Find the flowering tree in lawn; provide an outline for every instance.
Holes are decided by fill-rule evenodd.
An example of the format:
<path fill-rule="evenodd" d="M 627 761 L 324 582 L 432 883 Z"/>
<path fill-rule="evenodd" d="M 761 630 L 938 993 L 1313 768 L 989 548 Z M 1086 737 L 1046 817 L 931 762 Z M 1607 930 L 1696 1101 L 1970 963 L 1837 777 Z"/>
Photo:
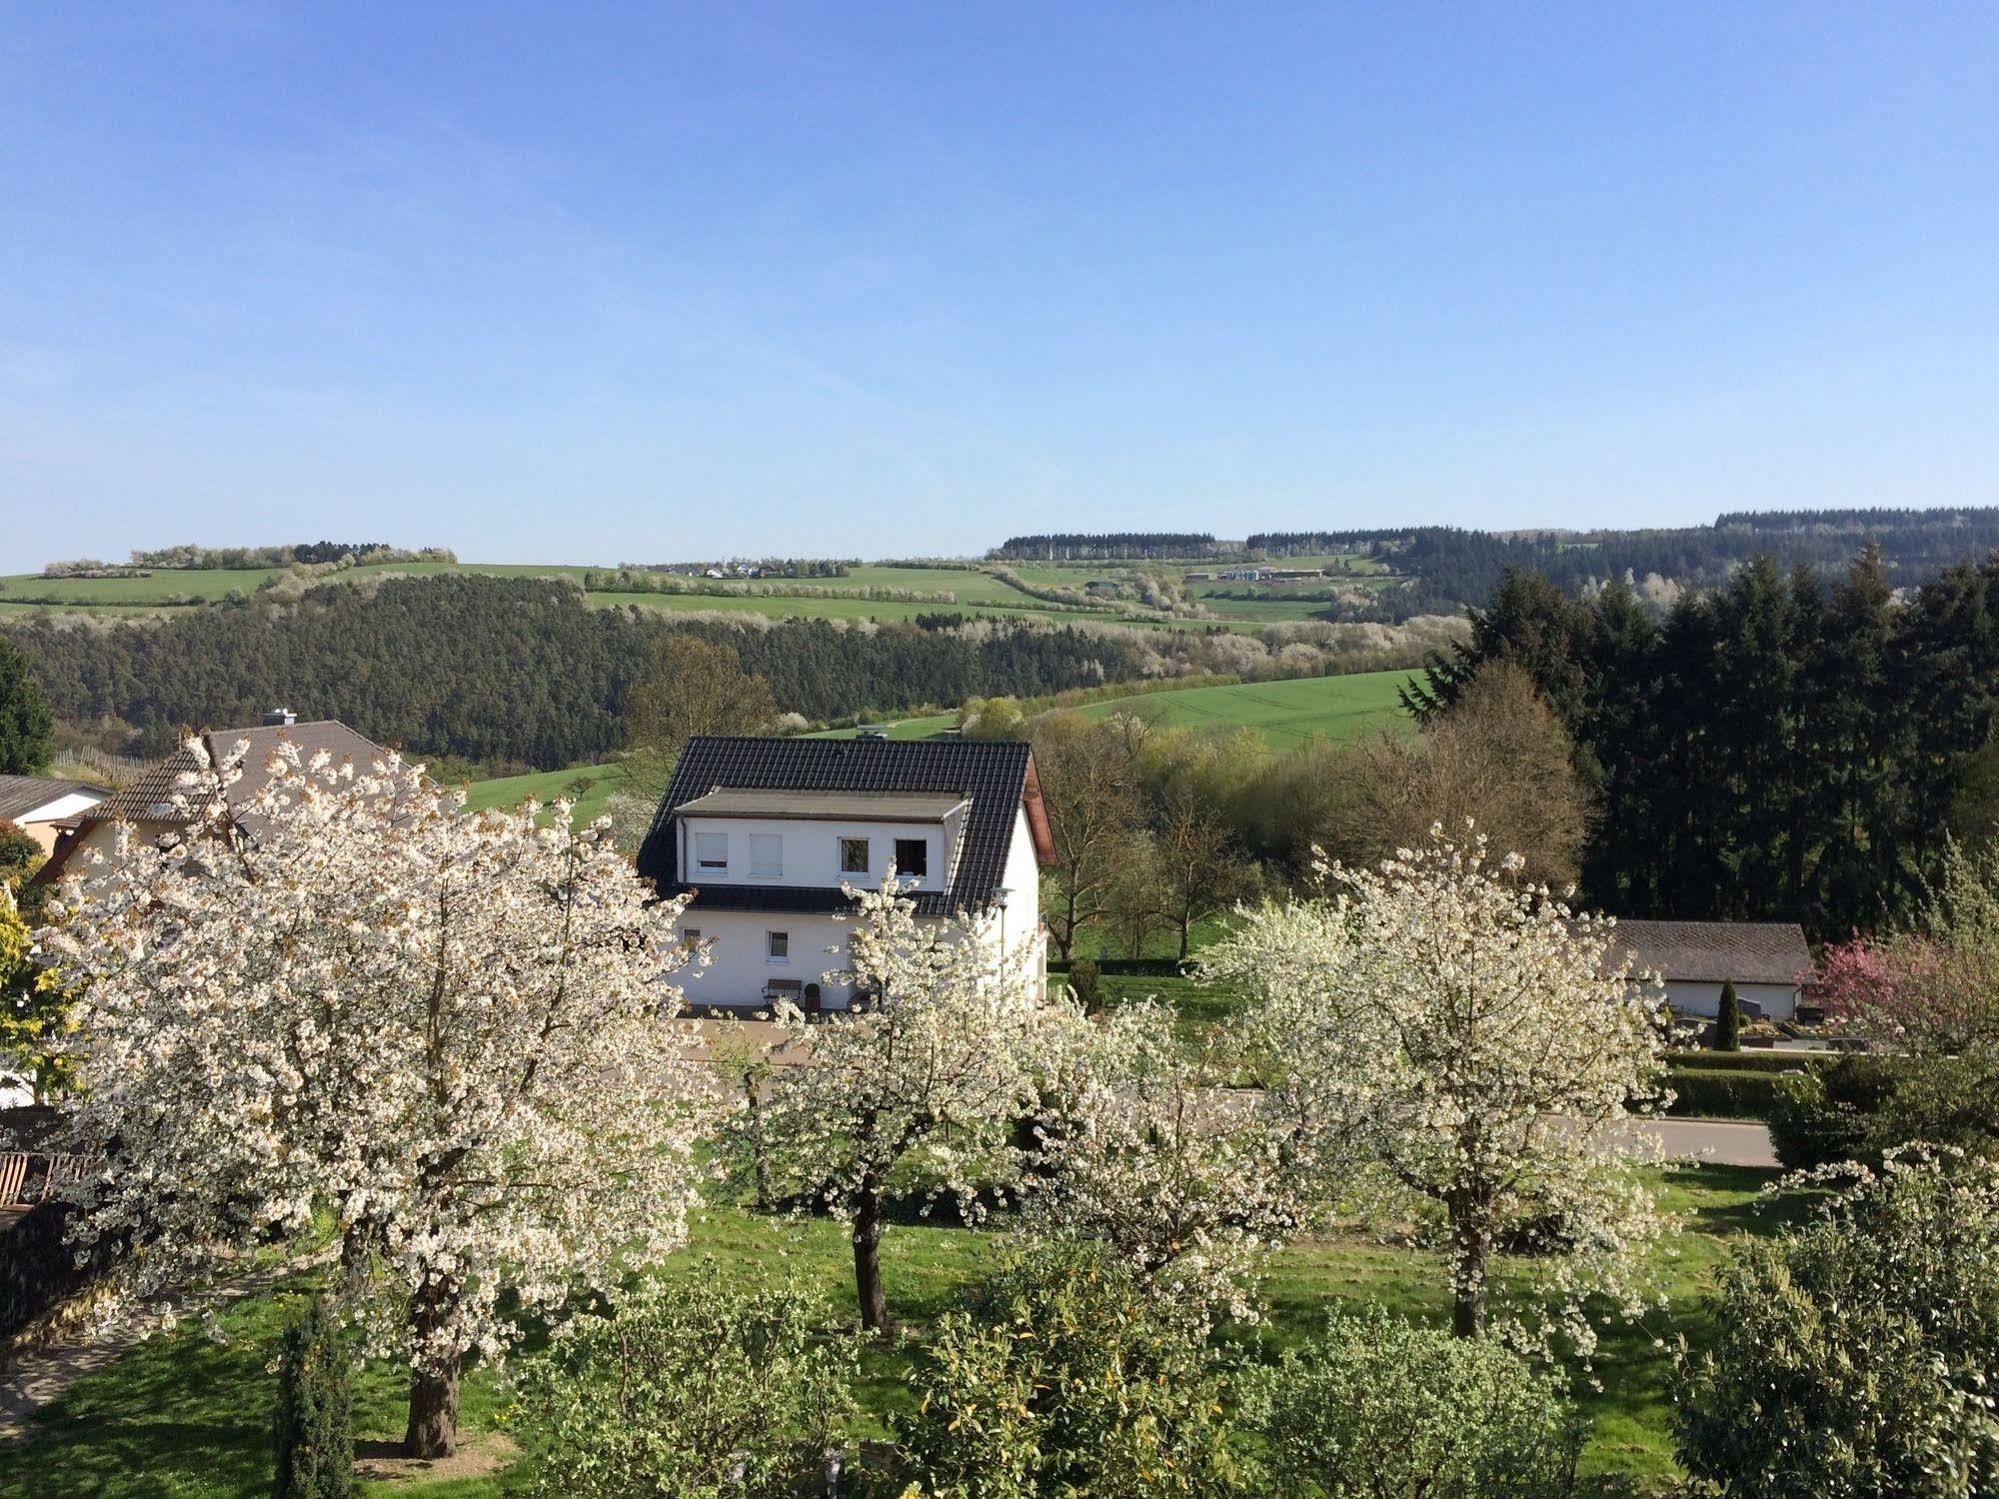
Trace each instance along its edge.
<path fill-rule="evenodd" d="M 791 1045 L 811 1060 L 775 1070 L 767 1103 L 754 1123 L 762 1134 L 771 1184 L 780 1195 L 821 1205 L 849 1226 L 862 1325 L 876 1331 L 888 1325 L 879 1254 L 887 1205 L 898 1196 L 953 1192 L 969 1216 L 978 1215 L 980 1185 L 1004 1184 L 1011 1175 L 1010 1125 L 1034 1111 L 1037 1063 L 1059 1032 L 1055 1010 L 1040 1001 L 1031 975 L 992 941 L 989 916 L 919 919 L 914 901 L 896 895 L 893 869 L 878 892 L 842 887 L 855 906 L 843 969 L 826 977 L 854 985 L 857 1006 L 810 1023 L 792 1006 L 780 1014 Z"/>
<path fill-rule="evenodd" d="M 1174 1034 L 1170 1009 L 1149 1000 L 1075 1027 L 1075 1040 L 1052 1077 L 1048 1108 L 1040 1126 L 1043 1175 L 1027 1206 L 1036 1228 L 1105 1241 L 1172 1312 L 1203 1324 L 1218 1314 L 1254 1317 L 1248 1283 L 1264 1257 L 1297 1228 L 1309 1205 L 1308 1181 L 1299 1164 L 1297 1126 L 1266 1093 L 1228 1090 L 1236 1071 L 1236 1049 L 1216 1035 L 1192 1050 Z"/>
<path fill-rule="evenodd" d="M 1601 1292 L 1635 1315 L 1646 1300 L 1638 1253 L 1661 1226 L 1651 1196 L 1629 1171 L 1634 1142 L 1623 1129 L 1633 1100 L 1654 1088 L 1662 1046 L 1657 1005 L 1614 952 L 1610 922 L 1582 915 L 1521 878 L 1518 857 L 1492 858 L 1481 836 L 1457 845 L 1433 828 L 1430 846 L 1385 860 L 1378 870 L 1326 869 L 1327 894 L 1245 912 L 1238 933 L 1208 956 L 1212 973 L 1239 983 L 1252 997 L 1251 1017 L 1280 1106 L 1299 1114 L 1323 1163 L 1360 1168 L 1344 1185 L 1376 1212 L 1442 1219 L 1459 1335 L 1478 1335 L 1487 1325 L 1487 1280 L 1496 1254 L 1510 1248 L 1532 1252 L 1545 1272 L 1561 1324 L 1585 1354 L 1595 1345 L 1582 1301 Z"/>
<path fill-rule="evenodd" d="M 69 1047 L 83 1086 L 70 1117 L 77 1149 L 104 1154 L 114 1166 L 80 1189 L 84 1236 L 121 1235 L 141 1247 L 124 1265 L 133 1293 L 149 1299 L 261 1244 L 307 1237 L 326 1213 L 339 1232 L 344 1310 L 366 1329 L 372 1352 L 407 1359 L 412 1372 L 407 1448 L 414 1456 L 448 1453 L 455 1437 L 459 1368 L 470 1351 L 499 1356 L 515 1335 L 501 1296 L 532 1310 L 554 1307 L 578 1284 L 607 1285 L 618 1253 L 661 1254 L 683 1242 L 701 1090 L 683 1033 L 663 1023 L 678 1008 L 675 902 L 658 903 L 597 826 L 537 825 L 535 806 L 471 815 L 394 754 L 363 770 L 281 743 L 238 820 L 225 800 L 247 746 L 211 766 L 195 741 L 199 764 L 176 793 L 193 824 L 155 848 L 123 828 L 116 859 L 98 861 L 67 883 L 42 938 L 67 974 L 85 975 Z"/>

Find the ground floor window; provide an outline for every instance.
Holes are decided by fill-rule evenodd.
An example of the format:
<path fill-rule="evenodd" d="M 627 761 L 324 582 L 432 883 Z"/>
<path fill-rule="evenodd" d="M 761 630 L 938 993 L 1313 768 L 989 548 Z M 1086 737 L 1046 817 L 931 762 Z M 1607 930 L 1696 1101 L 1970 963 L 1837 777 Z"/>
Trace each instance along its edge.
<path fill-rule="evenodd" d="M 788 961 L 789 951 L 789 939 L 787 931 L 774 930 L 767 932 L 767 958 L 772 961 Z"/>

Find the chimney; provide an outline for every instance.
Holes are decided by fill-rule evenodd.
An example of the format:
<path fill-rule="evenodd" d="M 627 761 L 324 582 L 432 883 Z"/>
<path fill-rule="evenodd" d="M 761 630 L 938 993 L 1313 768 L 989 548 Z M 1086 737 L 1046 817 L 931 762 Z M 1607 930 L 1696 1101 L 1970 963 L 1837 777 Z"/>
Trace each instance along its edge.
<path fill-rule="evenodd" d="M 285 727 L 293 726 L 296 722 L 296 713 L 287 708 L 279 708 L 269 711 L 264 715 L 263 722 L 264 726 Z"/>

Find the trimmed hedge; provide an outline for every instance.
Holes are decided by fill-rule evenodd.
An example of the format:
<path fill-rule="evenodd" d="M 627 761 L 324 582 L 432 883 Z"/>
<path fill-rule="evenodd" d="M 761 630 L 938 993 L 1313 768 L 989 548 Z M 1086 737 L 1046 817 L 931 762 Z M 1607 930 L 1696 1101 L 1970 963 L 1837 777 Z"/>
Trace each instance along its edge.
<path fill-rule="evenodd" d="M 1668 1068 L 1704 1071 L 1736 1071 L 1775 1074 L 1817 1069 L 1845 1054 L 1834 1052 L 1813 1052 L 1749 1050 L 1737 1052 L 1723 1052 L 1708 1050 L 1682 1050 L 1668 1052 L 1665 1058 Z"/>
<path fill-rule="evenodd" d="M 1075 960 L 1093 962 L 1102 976 L 1115 976 L 1183 977 L 1183 963 L 1177 958 L 1105 958 Z M 1049 974 L 1066 974 L 1071 966 L 1070 962 L 1052 958 L 1047 965 Z"/>
<path fill-rule="evenodd" d="M 1751 1070 L 1671 1068 L 1665 1074 L 1666 1084 L 1676 1095 L 1667 1112 L 1672 1115 L 1766 1120 L 1778 1096 L 1779 1075 Z"/>

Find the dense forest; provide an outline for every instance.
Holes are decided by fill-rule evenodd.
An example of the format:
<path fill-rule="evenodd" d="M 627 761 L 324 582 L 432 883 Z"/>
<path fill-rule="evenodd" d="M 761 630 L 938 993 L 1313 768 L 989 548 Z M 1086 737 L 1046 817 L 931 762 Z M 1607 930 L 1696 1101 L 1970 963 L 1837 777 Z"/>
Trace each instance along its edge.
<path fill-rule="evenodd" d="M 1471 640 L 1433 663 L 1411 706 L 1427 715 L 1454 701 L 1485 660 L 1511 659 L 1531 674 L 1567 727 L 1600 812 L 1582 860 L 1586 900 L 1620 914 L 1696 919 L 1800 919 L 1815 938 L 1838 938 L 1909 911 L 1936 870 L 1949 833 L 1982 838 L 1993 830 L 1991 737 L 1999 704 L 1999 557 L 1951 566 L 1898 604 L 1880 550 L 1871 546 L 1829 583 L 1808 565 L 1784 572 L 1769 555 L 1755 555 L 1721 588 L 1684 596 L 1660 619 L 1619 582 L 1579 600 L 1542 575 L 1510 570 L 1475 620 Z"/>
<path fill-rule="evenodd" d="M 1042 561 L 1184 558 L 1206 557 L 1216 553 L 1216 539 L 1209 533 L 1164 533 L 1134 532 L 1090 534 L 1076 533 L 1041 534 L 1011 537 L 987 555 L 993 560 Z"/>
<path fill-rule="evenodd" d="M 293 603 L 260 599 L 198 607 L 165 621 L 103 624 L 56 616 L 9 620 L 4 631 L 25 651 L 57 716 L 67 722 L 128 724 L 145 752 L 161 751 L 181 725 L 241 725 L 283 705 L 307 717 L 335 717 L 385 744 L 480 763 L 556 768 L 604 757 L 617 746 L 624 697 L 667 630 L 688 630 L 733 646 L 746 669 L 767 679 L 780 709 L 819 719 L 990 695 L 1032 696 L 1136 676 L 1143 668 L 1137 647 L 1111 636 L 1034 623 L 982 621 L 943 630 L 904 624 L 847 627 L 825 620 L 727 621 L 672 618 L 643 608 L 591 609 L 575 586 L 555 580 L 448 575 L 314 589 Z"/>

